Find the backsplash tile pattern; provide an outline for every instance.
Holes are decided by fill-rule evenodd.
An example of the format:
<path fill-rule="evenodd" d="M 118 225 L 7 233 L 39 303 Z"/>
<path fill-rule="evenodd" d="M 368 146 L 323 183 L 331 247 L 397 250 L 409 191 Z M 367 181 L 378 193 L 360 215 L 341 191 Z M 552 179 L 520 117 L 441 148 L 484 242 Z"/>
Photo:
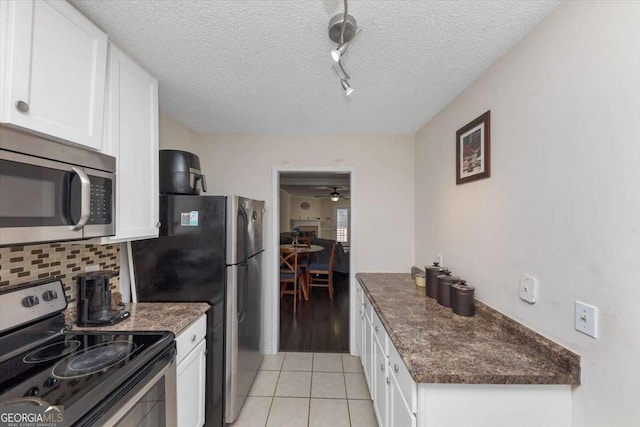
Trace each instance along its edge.
<path fill-rule="evenodd" d="M 5 247 L 0 248 L 0 289 L 14 285 L 50 277 L 58 277 L 62 281 L 67 299 L 69 303 L 75 302 L 77 290 L 76 280 L 77 276 L 85 271 L 86 266 L 99 264 L 99 270 L 120 270 L 119 255 L 119 244 L 105 245 L 58 243 Z M 119 289 L 119 277 L 114 277 L 110 283 L 112 289 Z"/>

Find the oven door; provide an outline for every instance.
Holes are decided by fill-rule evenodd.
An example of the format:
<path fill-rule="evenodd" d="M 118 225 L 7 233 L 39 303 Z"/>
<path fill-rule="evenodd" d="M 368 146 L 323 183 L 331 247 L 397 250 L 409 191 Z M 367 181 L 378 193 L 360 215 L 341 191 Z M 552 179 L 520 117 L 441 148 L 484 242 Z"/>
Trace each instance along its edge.
<path fill-rule="evenodd" d="M 73 240 L 114 234 L 114 221 L 112 217 L 114 201 L 114 174 L 90 169 L 28 155 L 2 150 L 0 154 L 0 246 L 17 244 L 64 240 Z"/>
<path fill-rule="evenodd" d="M 93 425 L 97 426 L 142 427 L 173 427 L 177 425 L 177 410 L 175 344 L 172 342 L 172 346 L 144 367 L 141 372 L 135 374 L 109 397 L 78 422 L 75 426 Z"/>

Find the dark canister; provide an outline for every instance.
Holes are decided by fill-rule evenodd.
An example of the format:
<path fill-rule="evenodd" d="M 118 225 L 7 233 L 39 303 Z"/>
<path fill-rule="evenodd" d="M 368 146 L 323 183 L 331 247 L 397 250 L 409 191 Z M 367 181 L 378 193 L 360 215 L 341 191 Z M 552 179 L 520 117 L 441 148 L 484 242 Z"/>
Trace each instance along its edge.
<path fill-rule="evenodd" d="M 451 307 L 451 288 L 453 284 L 459 283 L 462 281 L 460 277 L 447 275 L 441 275 L 437 277 L 438 285 L 438 290 L 437 301 L 438 303 L 447 307 Z"/>
<path fill-rule="evenodd" d="M 438 287 L 437 276 L 441 275 L 446 269 L 438 265 L 440 264 L 436 262 L 431 266 L 425 266 L 426 290 L 426 296 L 433 298 L 437 298 L 438 291 Z"/>
<path fill-rule="evenodd" d="M 464 316 L 473 316 L 475 312 L 474 294 L 475 288 L 472 286 L 462 282 L 452 285 L 452 296 L 451 294 L 452 302 L 452 309 L 454 313 Z"/>

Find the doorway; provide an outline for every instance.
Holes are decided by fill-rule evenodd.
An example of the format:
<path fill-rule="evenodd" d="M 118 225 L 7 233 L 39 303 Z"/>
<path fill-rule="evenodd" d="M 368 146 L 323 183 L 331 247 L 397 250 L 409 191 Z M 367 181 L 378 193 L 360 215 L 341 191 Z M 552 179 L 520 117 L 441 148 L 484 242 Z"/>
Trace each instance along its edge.
<path fill-rule="evenodd" d="M 274 235 L 278 245 L 275 263 L 277 303 L 275 305 L 274 334 L 277 338 L 274 350 L 294 352 L 349 352 L 351 345 L 352 292 L 351 287 L 353 273 L 353 237 L 351 227 L 353 184 L 353 174 L 351 170 L 324 169 L 318 170 L 281 170 L 274 173 L 277 183 L 278 219 L 274 218 Z M 294 313 L 293 300 L 296 296 L 287 292 L 281 293 L 282 289 L 292 290 L 294 284 L 281 282 L 281 245 L 290 245 L 295 242 L 309 245 L 311 253 L 298 255 L 301 266 L 301 280 L 298 284 L 300 291 Z M 321 283 L 320 279 L 330 280 L 334 292 L 331 296 L 328 287 L 314 286 Z M 319 268 L 331 274 L 311 274 Z"/>

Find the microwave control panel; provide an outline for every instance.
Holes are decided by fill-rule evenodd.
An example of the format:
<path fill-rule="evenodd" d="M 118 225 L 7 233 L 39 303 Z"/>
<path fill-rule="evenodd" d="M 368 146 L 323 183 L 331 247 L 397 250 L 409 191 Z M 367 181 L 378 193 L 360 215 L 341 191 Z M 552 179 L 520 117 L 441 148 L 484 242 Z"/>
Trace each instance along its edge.
<path fill-rule="evenodd" d="M 90 196 L 91 200 L 90 205 L 90 216 L 88 224 L 110 224 L 112 221 L 112 211 L 113 201 L 112 180 L 100 177 L 91 176 Z"/>

